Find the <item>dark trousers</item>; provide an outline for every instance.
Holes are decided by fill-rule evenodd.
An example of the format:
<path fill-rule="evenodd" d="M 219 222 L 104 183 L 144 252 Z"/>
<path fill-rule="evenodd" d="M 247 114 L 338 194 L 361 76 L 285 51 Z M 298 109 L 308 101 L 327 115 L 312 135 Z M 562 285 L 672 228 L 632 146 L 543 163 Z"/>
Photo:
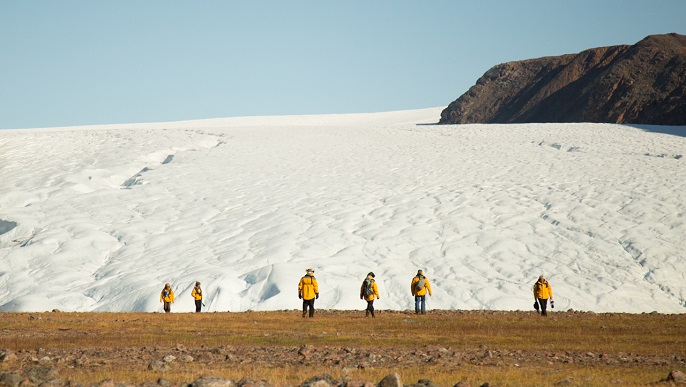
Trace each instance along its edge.
<path fill-rule="evenodd" d="M 309 317 L 313 317 L 314 313 L 314 306 L 315 298 L 308 300 L 303 300 L 303 318 L 306 313 L 307 313 L 309 307 Z"/>
<path fill-rule="evenodd" d="M 374 310 L 374 305 L 373 307 L 374 300 L 370 300 L 372 301 L 367 301 L 366 315 L 372 314 L 372 317 L 375 317 Z"/>
<path fill-rule="evenodd" d="M 539 304 L 540 308 L 540 314 L 543 316 L 547 316 L 547 305 L 548 299 L 538 299 Z"/>
<path fill-rule="evenodd" d="M 195 304 L 196 308 L 195 312 L 197 313 L 201 312 L 202 302 L 202 300 L 195 300 Z"/>
<path fill-rule="evenodd" d="M 165 313 L 170 313 L 171 307 L 171 303 L 165 301 L 164 304 L 164 309 Z"/>

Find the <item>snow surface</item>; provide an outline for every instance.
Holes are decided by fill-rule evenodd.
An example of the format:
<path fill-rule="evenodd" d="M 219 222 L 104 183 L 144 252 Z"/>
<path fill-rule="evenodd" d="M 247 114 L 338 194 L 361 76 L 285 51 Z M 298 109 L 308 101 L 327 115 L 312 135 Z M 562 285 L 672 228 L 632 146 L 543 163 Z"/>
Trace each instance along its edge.
<path fill-rule="evenodd" d="M 411 111 L 374 114 L 233 118 L 166 123 L 0 131 L 0 311 L 162 311 L 158 296 L 165 282 L 170 282 L 178 297 L 173 312 L 194 311 L 191 290 L 196 279 L 204 284 L 207 311 L 279 310 L 300 308 L 296 285 L 308 266 L 315 269 L 321 293 L 317 308 L 362 309 L 367 305 L 359 299 L 359 287 L 366 273 L 374 270 L 382 297 L 374 305 L 381 309 L 411 309 L 410 281 L 418 269 L 424 269 L 434 288 L 429 308 L 532 310 L 532 286 L 539 274 L 546 274 L 553 287 L 558 310 L 686 313 L 686 158 L 686 128 L 638 127 L 604 124 L 436 125 L 442 108 Z"/>

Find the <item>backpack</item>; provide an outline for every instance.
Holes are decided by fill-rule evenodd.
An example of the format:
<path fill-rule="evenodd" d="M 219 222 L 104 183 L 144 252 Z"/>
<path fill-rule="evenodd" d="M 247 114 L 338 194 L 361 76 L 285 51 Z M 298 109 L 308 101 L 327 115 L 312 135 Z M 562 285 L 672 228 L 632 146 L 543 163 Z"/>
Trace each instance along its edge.
<path fill-rule="evenodd" d="M 424 276 L 420 276 L 418 282 L 416 282 L 415 287 L 415 291 L 418 292 L 424 289 L 425 287 L 425 278 Z"/>
<path fill-rule="evenodd" d="M 364 285 L 363 295 L 368 296 L 373 294 L 372 285 L 372 284 L 374 281 L 374 279 L 365 279 L 363 283 Z"/>

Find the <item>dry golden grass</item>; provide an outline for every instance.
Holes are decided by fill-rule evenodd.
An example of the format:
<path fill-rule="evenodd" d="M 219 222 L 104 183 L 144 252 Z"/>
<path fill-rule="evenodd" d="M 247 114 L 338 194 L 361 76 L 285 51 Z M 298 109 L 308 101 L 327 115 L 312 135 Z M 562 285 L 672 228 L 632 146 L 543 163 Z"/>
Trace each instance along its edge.
<path fill-rule="evenodd" d="M 390 372 L 399 372 L 406 384 L 422 378 L 430 379 L 440 385 L 451 386 L 462 379 L 478 386 L 487 381 L 497 385 L 550 385 L 565 379 L 571 385 L 642 384 L 660 381 L 674 368 L 683 367 L 686 354 L 686 315 L 554 313 L 547 319 L 523 312 L 465 312 L 433 311 L 425 317 L 401 312 L 381 312 L 376 319 L 365 319 L 363 312 L 319 311 L 314 319 L 302 319 L 297 311 L 267 312 L 179 314 L 111 313 L 0 313 L 0 349 L 33 351 L 101 349 L 106 352 L 135 348 L 162 349 L 183 346 L 189 349 L 228 347 L 243 349 L 248 355 L 253 348 L 277 349 L 299 347 L 305 344 L 318 348 L 353 348 L 363 351 L 406 353 L 398 360 L 361 368 L 326 364 L 266 362 L 262 359 L 251 363 L 193 362 L 176 366 L 162 376 L 174 382 L 190 382 L 206 374 L 238 380 L 246 376 L 266 380 L 275 385 L 297 385 L 311 376 L 327 373 L 335 377 L 377 382 Z M 160 376 L 147 370 L 148 362 L 134 361 L 126 363 L 105 361 L 96 367 L 70 367 L 68 362 L 56 364 L 62 375 L 79 382 L 88 383 L 111 379 L 136 383 L 153 382 Z M 430 363 L 406 354 L 432 347 L 448 348 L 452 351 L 481 353 L 485 349 L 507 353 L 514 351 L 523 359 L 482 364 L 477 361 Z M 599 362 L 587 363 L 556 361 L 553 355 L 585 356 L 588 352 L 618 358 L 625 354 L 648 360 L 629 364 Z M 18 365 L 0 363 L 0 371 L 13 371 Z"/>

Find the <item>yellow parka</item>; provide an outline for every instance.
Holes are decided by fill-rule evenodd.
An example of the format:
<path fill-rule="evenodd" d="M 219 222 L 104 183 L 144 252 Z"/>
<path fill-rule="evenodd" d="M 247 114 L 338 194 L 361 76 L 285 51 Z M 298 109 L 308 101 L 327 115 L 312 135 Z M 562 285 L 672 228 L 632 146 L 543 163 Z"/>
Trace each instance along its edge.
<path fill-rule="evenodd" d="M 172 289 L 165 289 L 167 288 L 163 289 L 160 295 L 160 301 L 163 302 L 174 302 L 174 293 Z M 165 293 L 165 292 L 167 292 L 166 296 Z"/>
<path fill-rule="evenodd" d="M 533 287 L 533 294 L 536 299 L 553 299 L 553 294 L 551 285 L 544 279 L 543 279 L 536 282 Z"/>
<path fill-rule="evenodd" d="M 298 294 L 305 300 L 310 300 L 316 297 L 319 292 L 318 288 L 318 284 L 316 279 L 312 274 L 308 274 L 301 278 L 298 287 Z"/>
<path fill-rule="evenodd" d="M 429 295 L 432 295 L 432 292 L 429 280 L 425 277 L 423 276 L 425 284 L 424 288 L 423 288 L 419 290 L 416 289 L 415 284 L 420 280 L 419 276 L 415 276 L 412 280 L 411 285 L 411 291 L 414 296 L 424 296 L 427 294 L 427 290 Z"/>
<path fill-rule="evenodd" d="M 202 300 L 202 290 L 196 286 L 197 287 L 194 287 L 191 294 L 194 298 L 196 300 Z"/>
<path fill-rule="evenodd" d="M 373 278 L 374 277 L 368 276 L 365 281 L 363 281 L 360 291 L 360 298 L 362 298 L 366 300 L 367 301 L 372 301 L 376 298 L 379 298 L 378 286 Z M 367 279 L 371 280 L 371 289 L 372 293 L 368 295 L 364 295 L 365 287 L 365 282 Z"/>

